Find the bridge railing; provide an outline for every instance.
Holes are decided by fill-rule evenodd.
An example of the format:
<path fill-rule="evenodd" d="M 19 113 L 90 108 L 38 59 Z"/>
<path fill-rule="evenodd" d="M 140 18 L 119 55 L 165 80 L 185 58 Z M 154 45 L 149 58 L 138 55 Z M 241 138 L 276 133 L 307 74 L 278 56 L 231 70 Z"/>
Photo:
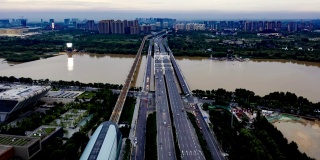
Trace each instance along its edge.
<path fill-rule="evenodd" d="M 145 36 L 141 44 L 134 61 L 132 66 L 126 79 L 123 87 L 118 98 L 111 116 L 109 121 L 113 121 L 114 123 L 118 124 L 123 108 L 127 95 L 128 92 L 135 72 L 138 65 L 138 63 L 141 57 L 141 53 L 143 49 L 146 39 L 150 37 L 150 35 L 146 35 L 148 36 Z"/>

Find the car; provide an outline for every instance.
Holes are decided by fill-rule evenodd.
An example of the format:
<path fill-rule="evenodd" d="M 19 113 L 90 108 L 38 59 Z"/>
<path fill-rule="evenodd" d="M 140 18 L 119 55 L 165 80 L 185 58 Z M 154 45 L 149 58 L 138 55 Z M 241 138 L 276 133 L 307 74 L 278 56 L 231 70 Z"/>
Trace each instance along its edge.
<path fill-rule="evenodd" d="M 171 156 L 171 152 L 169 152 L 169 156 Z"/>

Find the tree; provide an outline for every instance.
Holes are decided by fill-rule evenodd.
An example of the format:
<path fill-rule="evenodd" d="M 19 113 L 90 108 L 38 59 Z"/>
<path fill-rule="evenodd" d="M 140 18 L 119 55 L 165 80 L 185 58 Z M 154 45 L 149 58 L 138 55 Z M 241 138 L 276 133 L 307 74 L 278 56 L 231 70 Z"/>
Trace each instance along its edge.
<path fill-rule="evenodd" d="M 209 106 L 209 104 L 208 103 L 204 103 L 202 106 L 202 109 L 206 111 L 210 108 L 208 108 Z"/>

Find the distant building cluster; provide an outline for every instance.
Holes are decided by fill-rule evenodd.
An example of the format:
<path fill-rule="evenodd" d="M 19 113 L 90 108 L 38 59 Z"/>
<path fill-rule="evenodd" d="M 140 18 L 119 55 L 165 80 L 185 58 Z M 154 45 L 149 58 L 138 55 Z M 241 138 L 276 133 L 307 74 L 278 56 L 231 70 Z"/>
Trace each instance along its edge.
<path fill-rule="evenodd" d="M 11 19 L 11 23 L 9 19 L 0 19 L 0 27 L 10 27 L 17 26 L 26 27 L 27 25 L 27 19 L 23 19 L 24 18 L 20 19 Z"/>
<path fill-rule="evenodd" d="M 281 31 L 281 30 L 291 32 L 307 30 L 307 31 L 311 31 L 313 28 L 312 22 L 308 21 L 309 22 L 302 22 L 304 21 L 298 22 L 292 22 L 272 21 L 255 21 L 241 20 L 239 21 L 204 21 L 204 26 L 205 24 L 206 29 L 213 30 L 240 30 L 248 32 L 255 32 L 262 31 L 266 30 Z"/>
<path fill-rule="evenodd" d="M 98 24 L 98 30 L 100 34 L 139 34 L 140 32 L 140 27 L 137 19 L 132 21 L 130 19 L 129 21 L 125 20 L 121 21 L 122 20 L 113 21 L 115 20 L 100 20 Z"/>
<path fill-rule="evenodd" d="M 137 18 L 137 19 L 139 22 L 139 24 L 147 24 L 153 26 L 155 26 L 157 28 L 173 28 L 174 24 L 176 24 L 177 20 L 176 19 L 166 18 Z"/>
<path fill-rule="evenodd" d="M 163 29 L 185 30 L 189 31 L 196 30 L 209 30 L 216 31 L 216 35 L 236 35 L 237 31 L 252 32 L 257 32 L 259 33 L 266 30 L 273 33 L 282 32 L 289 32 L 312 31 L 317 30 L 320 25 L 320 20 L 290 20 L 274 21 L 270 20 L 266 21 L 258 20 L 220 21 L 210 20 L 212 21 L 177 21 L 176 19 L 166 18 L 137 18 L 134 20 L 112 20 L 114 19 L 96 21 L 87 19 L 81 20 L 77 18 L 65 18 L 61 23 L 52 18 L 46 20 L 42 19 L 40 23 L 31 23 L 27 24 L 27 20 L 21 16 L 21 18 L 15 19 L 0 19 L 0 28 L 15 29 L 13 30 L 0 31 L 0 34 L 5 35 L 20 35 L 24 34 L 25 30 L 16 30 L 18 28 L 24 28 L 39 27 L 43 30 L 62 30 L 71 28 L 91 31 L 103 34 L 149 34 L 154 31 L 159 31 Z M 263 36 L 271 34 L 259 34 Z"/>
<path fill-rule="evenodd" d="M 194 23 L 177 23 L 179 24 L 175 24 L 175 30 L 205 30 L 206 28 L 204 24 Z"/>

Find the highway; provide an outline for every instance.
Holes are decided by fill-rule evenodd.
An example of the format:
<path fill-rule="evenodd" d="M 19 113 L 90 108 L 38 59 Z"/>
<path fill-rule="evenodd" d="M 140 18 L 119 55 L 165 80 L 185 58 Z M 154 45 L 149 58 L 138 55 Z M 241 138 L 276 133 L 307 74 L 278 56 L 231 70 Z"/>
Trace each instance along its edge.
<path fill-rule="evenodd" d="M 215 160 L 223 160 L 225 159 L 222 154 L 218 146 L 220 145 L 218 143 L 209 129 L 197 105 L 194 105 L 194 109 L 197 114 L 196 117 L 199 121 L 198 125 L 202 128 L 201 133 L 202 131 L 205 141 L 206 139 L 207 144 L 212 156 Z M 166 45 L 165 43 L 167 51 L 169 51 L 170 59 L 178 80 L 181 88 L 183 92 L 188 98 L 189 103 L 193 104 L 196 98 L 192 96 L 192 93 L 183 75 L 182 76 L 182 72 L 179 67 L 167 43 Z"/>
<path fill-rule="evenodd" d="M 155 99 L 156 103 L 157 121 L 157 149 L 158 159 L 161 160 L 175 160 L 176 156 L 174 148 L 174 144 L 172 131 L 170 114 L 169 109 L 169 105 L 167 97 L 167 91 L 165 85 L 165 83 L 162 59 L 163 56 L 161 52 L 159 52 L 158 39 L 155 39 L 155 46 L 154 44 L 155 50 L 154 56 L 155 84 Z"/>
<path fill-rule="evenodd" d="M 170 68 L 166 68 L 165 73 L 166 80 L 168 92 L 169 94 L 170 104 L 173 116 L 174 116 L 174 124 L 177 132 L 178 142 L 181 153 L 183 159 L 198 160 L 205 159 L 205 157 L 204 157 L 199 143 L 194 129 L 192 125 L 188 119 L 184 109 L 184 106 L 176 84 L 175 82 L 173 70 Z"/>
<path fill-rule="evenodd" d="M 142 94 L 140 99 L 139 112 L 137 120 L 136 128 L 135 133 L 134 146 L 135 146 L 131 155 L 132 159 L 135 160 L 144 159 L 145 151 L 146 124 L 147 114 L 147 110 L 149 98 L 150 83 L 151 75 L 151 70 L 152 60 L 151 56 L 152 52 L 152 41 L 150 41 L 148 51 L 146 68 L 143 83 L 142 90 Z"/>
<path fill-rule="evenodd" d="M 195 109 L 194 109 L 197 114 L 196 117 L 197 120 L 199 120 L 199 124 L 198 124 L 202 129 L 201 131 L 206 141 L 212 156 L 215 160 L 223 160 L 225 159 L 221 153 L 221 151 L 219 147 L 218 148 L 219 144 L 211 132 L 202 115 L 200 112 L 199 106 L 196 104 L 194 105 Z"/>
<path fill-rule="evenodd" d="M 181 159 L 199 160 L 206 159 L 204 157 L 199 143 L 194 129 L 192 125 L 188 119 L 184 109 L 184 106 L 175 81 L 175 77 L 173 69 L 171 64 L 170 57 L 166 51 L 164 46 L 162 42 L 163 38 L 159 38 L 158 43 L 159 48 L 161 53 L 166 56 L 162 56 L 162 65 L 164 70 L 166 86 L 168 94 L 170 106 L 173 115 L 173 119 L 174 125 L 176 129 L 176 133 L 178 141 L 179 148 L 181 153 Z"/>

